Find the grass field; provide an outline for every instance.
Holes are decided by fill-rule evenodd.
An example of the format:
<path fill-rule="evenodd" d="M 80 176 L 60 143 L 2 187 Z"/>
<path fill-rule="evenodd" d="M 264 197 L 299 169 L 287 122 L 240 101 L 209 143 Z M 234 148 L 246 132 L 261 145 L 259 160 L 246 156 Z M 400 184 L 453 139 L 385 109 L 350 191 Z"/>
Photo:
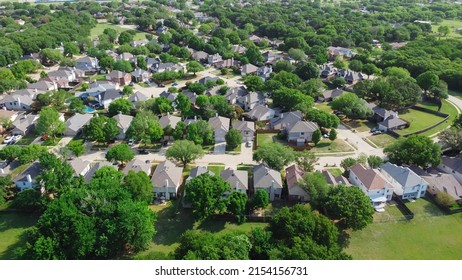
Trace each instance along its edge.
<path fill-rule="evenodd" d="M 207 170 L 212 171 L 215 175 L 219 175 L 221 171 L 225 169 L 224 163 L 223 165 L 213 165 L 209 164 L 207 167 Z"/>
<path fill-rule="evenodd" d="M 455 118 L 457 117 L 458 113 L 456 108 L 450 103 L 446 100 L 442 100 L 442 106 L 440 111 L 449 115 L 449 117 L 446 121 L 431 129 L 419 135 L 421 135 L 430 136 L 441 131 L 445 129 L 452 124 Z"/>
<path fill-rule="evenodd" d="M 14 253 L 15 249 L 23 245 L 25 241 L 23 235 L 24 231 L 32 226 L 37 222 L 38 216 L 34 214 L 19 213 L 11 212 L 0 212 L 0 259 L 14 259 L 15 257 Z"/>
<path fill-rule="evenodd" d="M 317 153 L 326 153 L 345 152 L 352 152 L 355 150 L 343 140 L 339 139 L 332 141 L 328 139 L 321 139 L 321 140 L 316 146 L 311 149 L 312 152 Z"/>
<path fill-rule="evenodd" d="M 345 250 L 355 259 L 368 260 L 406 259 L 425 260 L 429 259 L 433 260 L 462 259 L 462 239 L 460 234 L 462 231 L 462 213 L 446 216 L 442 215 L 441 211 L 434 205 L 425 199 L 420 199 L 413 203 L 407 203 L 407 205 L 415 214 L 415 219 L 408 221 L 375 222 L 362 231 L 354 232 L 350 233 L 349 247 Z M 376 214 L 377 215 L 402 216 L 397 209 L 389 209 L 392 207 L 386 206 L 386 213 Z"/>
<path fill-rule="evenodd" d="M 371 122 L 367 120 L 352 120 L 344 119 L 341 121 L 347 125 L 347 126 L 351 127 L 351 129 L 357 132 L 364 132 L 369 131 L 373 128 L 377 127 L 377 124 Z"/>
<path fill-rule="evenodd" d="M 119 33 L 128 30 L 134 30 L 132 29 L 126 28 L 119 26 L 111 24 L 103 23 L 97 23 L 96 27 L 92 28 L 91 31 L 91 35 L 90 33 L 91 38 L 95 38 L 99 36 L 101 34 L 103 34 L 104 29 L 108 28 L 112 28 L 118 31 Z M 135 30 L 136 31 L 136 35 L 134 36 L 134 40 L 139 40 L 146 39 L 146 33 L 145 33 Z"/>
<path fill-rule="evenodd" d="M 400 118 L 408 122 L 411 125 L 407 128 L 395 131 L 399 134 L 402 135 L 415 132 L 426 128 L 442 120 L 444 118 L 439 116 L 420 111 L 412 109 L 410 109 L 405 113 L 399 115 Z"/>
<path fill-rule="evenodd" d="M 274 142 L 277 138 L 276 139 L 277 134 L 275 133 L 259 133 L 257 136 L 257 147 L 259 147 L 265 144 Z"/>
<path fill-rule="evenodd" d="M 444 38 L 462 38 L 462 34 L 457 32 L 456 31 L 457 28 L 462 28 L 462 21 L 458 20 L 443 20 L 442 22 L 438 24 L 432 25 L 432 31 L 436 33 L 438 33 L 438 27 L 441 26 L 448 26 L 450 29 L 450 33 L 445 37 L 441 37 Z"/>
<path fill-rule="evenodd" d="M 397 139 L 385 133 L 384 134 L 374 135 L 367 137 L 368 140 L 372 142 L 377 146 L 383 148 L 388 145 L 392 143 Z"/>

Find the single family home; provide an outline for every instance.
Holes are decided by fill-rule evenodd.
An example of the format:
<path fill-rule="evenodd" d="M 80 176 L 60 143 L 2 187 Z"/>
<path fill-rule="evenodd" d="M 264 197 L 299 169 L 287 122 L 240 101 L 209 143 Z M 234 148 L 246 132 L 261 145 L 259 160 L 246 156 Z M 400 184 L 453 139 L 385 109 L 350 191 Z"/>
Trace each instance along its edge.
<path fill-rule="evenodd" d="M 253 177 L 254 187 L 255 192 L 260 189 L 264 190 L 268 193 L 270 202 L 271 201 L 282 199 L 281 198 L 283 186 L 282 185 L 282 180 L 280 172 L 274 170 L 267 167 L 262 164 L 254 166 L 254 173 Z"/>
<path fill-rule="evenodd" d="M 177 166 L 168 160 L 162 162 L 157 166 L 151 179 L 153 186 L 153 190 L 154 198 L 164 200 L 168 200 L 172 199 L 177 198 L 181 184 L 183 179 L 182 174 L 183 168 Z"/>
<path fill-rule="evenodd" d="M 289 196 L 289 200 L 305 202 L 309 201 L 309 195 L 302 186 L 303 178 L 305 174 L 298 165 L 294 164 L 285 169 L 286 175 L 286 181 L 288 189 Z"/>
<path fill-rule="evenodd" d="M 408 167 L 398 166 L 389 162 L 388 162 L 380 166 L 380 171 L 385 177 L 388 181 L 392 183 L 394 188 L 394 192 L 402 199 L 417 199 L 425 196 L 426 191 L 428 183 Z"/>

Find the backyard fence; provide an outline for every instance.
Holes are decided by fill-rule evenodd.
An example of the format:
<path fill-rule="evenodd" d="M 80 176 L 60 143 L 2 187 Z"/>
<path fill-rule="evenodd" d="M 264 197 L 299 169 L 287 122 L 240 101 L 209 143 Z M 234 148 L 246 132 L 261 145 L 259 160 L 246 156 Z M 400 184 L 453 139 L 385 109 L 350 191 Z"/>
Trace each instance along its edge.
<path fill-rule="evenodd" d="M 405 204 L 395 193 L 393 193 L 392 198 L 393 201 L 396 202 L 398 208 L 407 220 L 410 220 L 414 218 L 414 214 Z"/>

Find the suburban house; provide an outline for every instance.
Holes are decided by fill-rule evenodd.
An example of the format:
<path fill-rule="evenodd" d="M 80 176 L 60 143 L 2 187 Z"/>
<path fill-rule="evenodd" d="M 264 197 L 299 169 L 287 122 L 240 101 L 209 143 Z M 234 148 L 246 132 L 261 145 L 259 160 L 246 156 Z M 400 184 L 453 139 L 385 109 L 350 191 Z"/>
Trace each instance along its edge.
<path fill-rule="evenodd" d="M 126 133 L 133 119 L 133 116 L 121 114 L 117 114 L 112 118 L 116 120 L 118 128 L 119 128 L 119 134 L 117 137 L 117 139 L 122 140 L 126 138 Z"/>
<path fill-rule="evenodd" d="M 229 89 L 224 96 L 227 101 L 231 104 L 233 105 L 237 103 L 242 107 L 244 107 L 244 99 L 249 93 L 245 87 L 243 86 L 237 86 L 239 87 L 234 87 Z"/>
<path fill-rule="evenodd" d="M 243 66 L 242 65 L 241 71 L 241 75 L 244 76 L 249 75 L 253 75 L 257 73 L 258 69 L 258 67 L 252 64 L 249 63 Z"/>
<path fill-rule="evenodd" d="M 207 77 L 203 77 L 197 81 L 199 83 L 203 85 L 207 85 L 206 86 L 210 83 L 217 83 L 215 82 L 219 79 L 218 77 L 214 77 L 206 76 Z"/>
<path fill-rule="evenodd" d="M 86 74 L 95 73 L 98 71 L 99 67 L 98 63 L 98 59 L 92 57 L 86 56 L 76 60 L 76 65 L 74 66 L 78 69 L 85 71 Z"/>
<path fill-rule="evenodd" d="M 122 91 L 113 89 L 115 90 L 108 90 L 96 96 L 100 107 L 104 107 L 106 109 L 109 107 L 110 103 L 114 102 L 113 101 L 122 97 L 123 93 Z"/>
<path fill-rule="evenodd" d="M 333 174 L 327 170 L 323 170 L 321 173 L 325 178 L 328 184 L 335 186 L 336 186 L 340 185 L 338 184 L 351 185 L 347 178 L 341 175 L 337 177 L 333 176 Z"/>
<path fill-rule="evenodd" d="M 384 131 L 400 129 L 407 127 L 408 123 L 403 120 L 399 119 L 398 112 L 390 110 L 387 110 L 373 103 L 367 103 L 367 106 L 373 111 L 373 115 L 370 120 L 377 123 L 379 127 L 379 130 Z"/>
<path fill-rule="evenodd" d="M 248 111 L 248 116 L 252 119 L 258 121 L 265 121 L 274 118 L 277 113 L 273 108 L 268 108 L 268 106 L 266 105 L 256 105 L 249 113 Z"/>
<path fill-rule="evenodd" d="M 184 67 L 178 64 L 172 63 L 160 63 L 158 64 L 154 64 L 151 69 L 155 73 L 161 73 L 167 71 L 172 71 L 177 72 L 181 70 L 184 70 Z"/>
<path fill-rule="evenodd" d="M 216 53 L 217 54 L 209 55 L 208 55 L 207 59 L 207 63 L 212 66 L 215 65 L 215 64 L 223 61 L 222 56 L 220 54 Z"/>
<path fill-rule="evenodd" d="M 28 115 L 22 115 L 12 123 L 13 127 L 14 127 L 11 132 L 11 134 L 16 135 L 23 135 L 23 136 L 27 134 L 33 130 L 37 121 L 39 117 L 39 115 L 30 114 Z"/>
<path fill-rule="evenodd" d="M 149 177 L 151 173 L 151 163 L 149 160 L 145 161 L 137 159 L 134 159 L 126 164 L 123 170 L 124 175 L 126 175 L 130 172 L 128 171 L 134 171 L 135 173 L 140 172 L 140 171 L 146 173 Z"/>
<path fill-rule="evenodd" d="M 134 40 L 131 42 L 131 46 L 133 47 L 144 46 L 149 43 L 149 40 L 145 39 L 141 39 L 143 40 Z"/>
<path fill-rule="evenodd" d="M 427 182 L 423 180 L 420 176 L 407 167 L 400 166 L 387 162 L 380 167 L 380 172 L 384 175 L 387 180 L 393 184 L 395 194 L 399 196 L 402 199 L 417 199 L 425 196 L 426 191 L 427 187 Z"/>
<path fill-rule="evenodd" d="M 16 186 L 20 191 L 31 188 L 35 187 L 36 183 L 36 179 L 41 173 L 41 166 L 39 162 L 35 162 L 32 164 L 25 170 L 15 178 L 12 180 L 14 181 Z"/>
<path fill-rule="evenodd" d="M 409 124 L 405 121 L 395 116 L 390 116 L 390 117 L 383 121 L 377 124 L 380 131 L 386 131 L 400 129 L 406 128 L 408 125 Z"/>
<path fill-rule="evenodd" d="M 58 88 L 57 84 L 55 82 L 49 81 L 40 80 L 39 82 L 28 84 L 27 87 L 29 89 L 36 90 L 46 92 L 54 90 L 57 90 Z"/>
<path fill-rule="evenodd" d="M 226 68 L 239 67 L 240 65 L 240 61 L 238 60 L 233 59 L 235 58 L 232 58 L 228 59 L 215 63 L 215 68 L 219 69 Z"/>
<path fill-rule="evenodd" d="M 209 56 L 206 52 L 202 51 L 195 51 L 193 52 L 192 53 L 192 59 L 193 59 L 200 62 L 205 63 L 208 61 L 208 56 Z"/>
<path fill-rule="evenodd" d="M 435 169 L 429 169 L 426 171 L 422 170 L 421 168 L 414 165 L 410 167 L 414 172 L 420 176 L 428 183 L 427 192 L 433 196 L 436 196 L 437 193 L 442 192 L 446 193 L 452 197 L 456 203 L 462 204 L 462 186 L 453 174 L 442 173 Z"/>
<path fill-rule="evenodd" d="M 115 169 L 114 165 L 111 163 L 107 161 L 104 161 L 100 162 L 96 162 L 91 168 L 84 176 L 85 183 L 88 185 L 95 174 L 97 170 L 101 169 L 101 168 L 106 166 L 110 166 Z"/>
<path fill-rule="evenodd" d="M 282 113 L 277 117 L 273 117 L 275 118 L 271 119 L 270 124 L 271 129 L 276 130 L 285 130 L 285 129 L 302 120 L 303 117 L 301 111 L 294 111 L 292 112 L 288 112 Z"/>
<path fill-rule="evenodd" d="M 206 173 L 210 175 L 210 176 L 214 176 L 215 174 L 211 171 L 210 171 L 204 166 L 198 166 L 192 169 L 191 168 L 190 174 L 186 180 L 186 184 L 194 178 Z"/>
<path fill-rule="evenodd" d="M 75 136 L 79 134 L 82 130 L 85 125 L 89 123 L 90 119 L 94 116 L 91 114 L 84 114 L 76 113 L 75 115 L 70 118 L 66 121 L 66 125 L 67 129 L 66 128 L 65 136 Z"/>
<path fill-rule="evenodd" d="M 121 86 L 127 85 L 130 84 L 132 78 L 130 74 L 116 70 L 115 70 L 106 75 L 106 79 L 112 82 Z"/>
<path fill-rule="evenodd" d="M 320 66 L 320 77 L 325 79 L 329 79 L 334 77 L 337 75 L 337 71 L 338 71 L 336 67 L 334 67 L 332 63 L 327 63 Z"/>
<path fill-rule="evenodd" d="M 242 136 L 242 141 L 244 142 L 251 141 L 254 139 L 255 131 L 256 133 L 255 127 L 255 123 L 253 122 L 248 121 L 244 121 L 244 119 L 240 120 L 242 121 L 236 120 L 232 122 L 232 127 L 240 131 L 240 132 Z"/>
<path fill-rule="evenodd" d="M 393 184 L 386 179 L 380 172 L 374 169 L 367 169 L 361 164 L 356 164 L 350 169 L 349 180 L 352 184 L 358 187 L 370 198 L 372 205 L 377 211 L 381 212 L 385 211 L 383 209 L 386 204 L 386 202 L 391 200 L 394 189 Z"/>
<path fill-rule="evenodd" d="M 244 96 L 239 99 L 237 104 L 242 107 L 243 107 L 244 111 L 250 111 L 258 105 L 263 105 L 266 103 L 266 99 L 264 95 L 260 92 L 251 92 Z"/>
<path fill-rule="evenodd" d="M 136 62 L 136 58 L 133 54 L 126 52 L 120 54 L 119 55 L 117 59 L 117 60 L 121 60 L 135 63 Z"/>
<path fill-rule="evenodd" d="M 337 88 L 338 89 L 328 90 L 324 91 L 321 96 L 318 97 L 318 100 L 322 102 L 327 102 L 331 101 L 336 98 L 342 95 L 345 91 L 342 90 Z"/>
<path fill-rule="evenodd" d="M 134 81 L 139 83 L 140 82 L 145 82 L 149 80 L 151 76 L 152 75 L 148 72 L 144 70 L 138 68 L 131 72 L 132 77 Z"/>
<path fill-rule="evenodd" d="M 272 72 L 273 71 L 271 65 L 269 66 L 262 66 L 257 69 L 256 75 L 260 77 L 264 82 L 269 79 Z"/>
<path fill-rule="evenodd" d="M 454 157 L 442 156 L 441 161 L 442 161 L 440 165 L 437 168 L 442 171 L 451 174 L 462 184 L 462 158 L 458 157 Z"/>
<path fill-rule="evenodd" d="M 168 114 L 163 116 L 159 119 L 159 123 L 162 128 L 166 128 L 169 124 L 173 129 L 175 129 L 177 124 L 181 121 L 181 117 L 170 115 L 170 113 L 166 113 Z"/>
<path fill-rule="evenodd" d="M 159 97 L 163 97 L 167 99 L 172 102 L 176 100 L 177 96 L 177 94 L 168 92 L 169 91 L 163 91 L 159 96 Z"/>
<path fill-rule="evenodd" d="M 286 175 L 286 181 L 288 189 L 289 196 L 289 200 L 300 201 L 305 202 L 309 201 L 309 196 L 307 192 L 302 187 L 300 182 L 303 180 L 304 172 L 304 171 L 300 169 L 298 165 L 294 164 L 285 169 Z"/>
<path fill-rule="evenodd" d="M 269 196 L 269 200 L 272 201 L 277 200 L 281 198 L 282 190 L 283 189 L 281 175 L 278 171 L 271 169 L 261 164 L 254 167 L 254 173 L 253 177 L 254 187 L 255 193 L 258 189 L 262 189 L 267 192 Z"/>
<path fill-rule="evenodd" d="M 146 61 L 147 63 L 147 69 L 149 69 L 154 70 L 152 69 L 157 69 L 159 64 L 161 63 L 161 60 L 158 58 L 147 57 Z"/>
<path fill-rule="evenodd" d="M 128 100 L 132 102 L 134 105 L 134 106 L 140 102 L 142 102 L 148 100 L 149 98 L 147 97 L 142 93 L 138 91 L 135 92 L 135 93 L 130 96 L 129 96 Z"/>
<path fill-rule="evenodd" d="M 216 116 L 209 119 L 209 123 L 214 132 L 214 136 L 215 140 L 216 143 L 223 142 L 225 142 L 225 136 L 229 130 L 230 120 L 229 118 L 218 116 L 218 114 L 216 114 Z"/>
<path fill-rule="evenodd" d="M 341 69 L 337 71 L 337 76 L 344 79 L 347 84 L 354 84 L 360 81 L 367 79 L 372 79 L 373 77 L 374 76 L 368 77 L 367 78 L 364 74 L 347 69 Z"/>
<path fill-rule="evenodd" d="M 58 88 L 71 88 L 70 82 L 71 83 L 73 83 L 77 81 L 77 79 L 76 72 L 72 70 L 58 69 L 59 70 L 49 72 L 47 77 L 42 80 L 49 81 L 56 84 Z"/>
<path fill-rule="evenodd" d="M 9 111 L 4 108 L 5 109 L 0 109 L 0 118 L 13 122 L 23 113 L 20 113 L 16 111 Z M 3 127 L 0 123 L 0 133 L 3 133 L 9 127 Z"/>
<path fill-rule="evenodd" d="M 337 57 L 345 58 L 350 59 L 356 55 L 358 53 L 355 51 L 347 48 L 330 46 L 326 49 L 328 50 L 328 54 L 330 59 L 333 60 Z"/>
<path fill-rule="evenodd" d="M 224 180 L 229 183 L 232 191 L 237 191 L 242 193 L 247 194 L 248 186 L 248 173 L 247 171 L 239 170 L 234 170 L 230 168 L 225 169 L 220 172 L 220 177 Z"/>
<path fill-rule="evenodd" d="M 231 48 L 231 52 L 240 54 L 244 54 L 245 53 L 247 49 L 244 46 L 240 45 L 233 45 Z"/>
<path fill-rule="evenodd" d="M 169 200 L 177 197 L 183 179 L 182 174 L 183 168 L 179 167 L 176 167 L 176 165 L 167 159 L 166 161 L 162 162 L 157 166 L 155 171 L 151 179 L 153 186 L 153 191 L 154 197 L 163 200 Z"/>
<path fill-rule="evenodd" d="M 312 136 L 315 131 L 319 129 L 319 127 L 316 123 L 308 121 L 299 121 L 292 125 L 294 126 L 288 127 L 286 128 L 287 134 L 287 140 L 290 142 L 296 142 L 298 146 L 299 145 L 303 146 L 306 143 L 312 141 Z"/>
<path fill-rule="evenodd" d="M 2 104 L 2 107 L 8 110 L 23 111 L 29 111 L 36 98 L 37 94 L 45 92 L 43 91 L 39 91 L 36 89 L 22 89 L 16 91 L 13 93 L 4 97 L 3 100 L 0 100 L 0 104 Z"/>
<path fill-rule="evenodd" d="M 90 163 L 89 161 L 85 161 L 79 158 L 76 158 L 68 162 L 74 171 L 74 177 L 84 176 L 89 172 L 90 168 Z"/>

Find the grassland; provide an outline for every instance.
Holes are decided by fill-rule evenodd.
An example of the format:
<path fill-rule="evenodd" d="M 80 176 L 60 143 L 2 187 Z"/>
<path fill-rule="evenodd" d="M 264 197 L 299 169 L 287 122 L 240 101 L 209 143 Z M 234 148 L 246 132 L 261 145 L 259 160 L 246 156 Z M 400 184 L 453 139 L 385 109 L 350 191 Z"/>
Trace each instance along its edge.
<path fill-rule="evenodd" d="M 11 212 L 0 212 L 0 259 L 14 259 L 15 255 L 14 253 L 15 249 L 21 246 L 25 243 L 24 232 L 35 224 L 38 218 L 36 214 L 19 213 Z"/>
<path fill-rule="evenodd" d="M 321 140 L 316 146 L 311 149 L 312 152 L 317 153 L 337 153 L 352 152 L 355 150 L 343 140 L 341 139 L 337 139 L 333 141 L 332 141 L 328 139 L 321 139 Z"/>
<path fill-rule="evenodd" d="M 425 199 L 420 199 L 413 203 L 407 203 L 407 205 L 415 214 L 415 219 L 408 221 L 398 221 L 392 219 L 402 216 L 396 208 L 386 207 L 386 213 L 376 214 L 376 215 L 389 215 L 391 220 L 388 222 L 375 222 L 362 231 L 354 232 L 350 233 L 349 247 L 345 251 L 352 255 L 354 259 L 372 260 L 405 259 L 424 260 L 431 259 L 433 260 L 462 259 L 462 239 L 459 234 L 462 230 L 462 213 L 446 216 L 442 215 L 441 211 L 434 205 Z"/>
<path fill-rule="evenodd" d="M 383 148 L 388 145 L 394 142 L 397 139 L 387 134 L 381 134 L 377 135 L 372 135 L 366 138 L 373 143 L 377 146 L 381 148 Z"/>
<path fill-rule="evenodd" d="M 395 131 L 399 134 L 402 135 L 419 131 L 437 123 L 443 119 L 443 117 L 420 111 L 412 109 L 410 109 L 405 113 L 399 115 L 400 118 L 408 122 L 411 125 L 407 128 Z"/>
<path fill-rule="evenodd" d="M 445 37 L 441 37 L 444 38 L 462 38 L 462 34 L 457 32 L 456 31 L 457 28 L 462 28 L 462 21 L 458 20 L 443 20 L 442 22 L 438 24 L 432 25 L 432 31 L 436 33 L 438 33 L 438 27 L 441 26 L 448 26 L 450 30 L 450 33 Z"/>
<path fill-rule="evenodd" d="M 92 28 L 91 31 L 91 35 L 90 33 L 91 38 L 96 38 L 100 35 L 103 34 L 104 29 L 109 28 L 116 29 L 119 33 L 125 31 L 130 30 L 134 30 L 136 33 L 135 37 L 134 35 L 134 40 L 139 40 L 146 39 L 146 33 L 136 30 L 128 28 L 126 28 L 116 25 L 105 23 L 97 23 L 96 27 Z"/>
<path fill-rule="evenodd" d="M 219 175 L 222 170 L 224 170 L 225 167 L 224 164 L 218 165 L 213 165 L 209 164 L 207 167 L 207 170 L 212 171 L 215 175 Z"/>

